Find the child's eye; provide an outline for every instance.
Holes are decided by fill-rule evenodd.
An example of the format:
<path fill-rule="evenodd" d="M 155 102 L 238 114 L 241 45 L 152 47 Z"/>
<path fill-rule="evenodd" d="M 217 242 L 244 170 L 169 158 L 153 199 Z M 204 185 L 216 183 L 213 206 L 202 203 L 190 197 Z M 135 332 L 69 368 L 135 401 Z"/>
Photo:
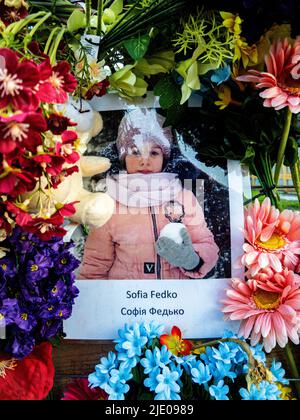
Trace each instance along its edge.
<path fill-rule="evenodd" d="M 137 149 L 133 149 L 131 152 L 132 155 L 134 156 L 138 156 L 139 154 L 138 150 Z"/>
<path fill-rule="evenodd" d="M 156 151 L 152 151 L 151 154 L 151 156 L 158 156 L 159 154 L 160 153 Z"/>

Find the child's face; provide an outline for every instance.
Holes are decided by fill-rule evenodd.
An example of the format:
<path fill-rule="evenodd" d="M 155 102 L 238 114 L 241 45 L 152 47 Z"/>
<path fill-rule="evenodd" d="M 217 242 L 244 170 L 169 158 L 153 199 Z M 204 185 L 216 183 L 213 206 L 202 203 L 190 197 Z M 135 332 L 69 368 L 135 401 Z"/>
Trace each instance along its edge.
<path fill-rule="evenodd" d="M 136 147 L 132 149 L 130 154 L 127 154 L 125 159 L 126 169 L 128 174 L 139 173 L 147 174 L 150 173 L 158 173 L 162 171 L 163 165 L 163 154 L 161 148 L 154 145 L 148 145 L 145 149 L 145 146 L 142 151 Z"/>

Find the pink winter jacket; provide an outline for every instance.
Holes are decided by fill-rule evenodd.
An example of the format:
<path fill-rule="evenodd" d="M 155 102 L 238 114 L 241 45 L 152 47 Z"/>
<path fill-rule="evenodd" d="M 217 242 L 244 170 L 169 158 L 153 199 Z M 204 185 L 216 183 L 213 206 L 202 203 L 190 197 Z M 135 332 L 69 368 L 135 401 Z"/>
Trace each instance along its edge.
<path fill-rule="evenodd" d="M 78 278 L 83 279 L 173 279 L 201 278 L 214 268 L 218 259 L 219 250 L 214 240 L 213 235 L 208 228 L 204 218 L 203 212 L 194 194 L 190 190 L 182 189 L 176 200 L 184 205 L 185 216 L 182 222 L 186 227 L 191 237 L 194 248 L 204 262 L 199 271 L 187 271 L 171 265 L 156 253 L 155 244 L 163 227 L 170 222 L 165 215 L 164 204 L 159 207 L 141 208 L 126 207 L 117 202 L 115 213 L 104 226 L 91 230 L 86 242 L 84 257 Z"/>

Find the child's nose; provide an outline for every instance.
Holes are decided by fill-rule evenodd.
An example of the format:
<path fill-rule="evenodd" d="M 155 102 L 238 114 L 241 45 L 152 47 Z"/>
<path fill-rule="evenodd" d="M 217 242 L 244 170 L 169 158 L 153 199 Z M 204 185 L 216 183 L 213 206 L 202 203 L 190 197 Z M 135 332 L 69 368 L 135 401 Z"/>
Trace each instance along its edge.
<path fill-rule="evenodd" d="M 146 166 L 149 162 L 149 157 L 147 156 L 141 156 L 140 163 L 142 166 Z"/>

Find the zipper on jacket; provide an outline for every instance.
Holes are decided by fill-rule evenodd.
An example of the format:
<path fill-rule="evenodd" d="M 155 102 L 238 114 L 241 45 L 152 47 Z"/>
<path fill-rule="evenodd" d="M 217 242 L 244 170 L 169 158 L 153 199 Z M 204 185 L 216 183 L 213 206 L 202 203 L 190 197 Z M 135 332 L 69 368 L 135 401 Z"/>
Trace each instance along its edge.
<path fill-rule="evenodd" d="M 157 242 L 159 236 L 158 235 L 158 231 L 156 219 L 153 207 L 150 207 L 150 209 L 153 225 L 154 230 L 155 242 Z M 161 279 L 161 259 L 159 255 L 157 253 L 157 279 Z"/>

